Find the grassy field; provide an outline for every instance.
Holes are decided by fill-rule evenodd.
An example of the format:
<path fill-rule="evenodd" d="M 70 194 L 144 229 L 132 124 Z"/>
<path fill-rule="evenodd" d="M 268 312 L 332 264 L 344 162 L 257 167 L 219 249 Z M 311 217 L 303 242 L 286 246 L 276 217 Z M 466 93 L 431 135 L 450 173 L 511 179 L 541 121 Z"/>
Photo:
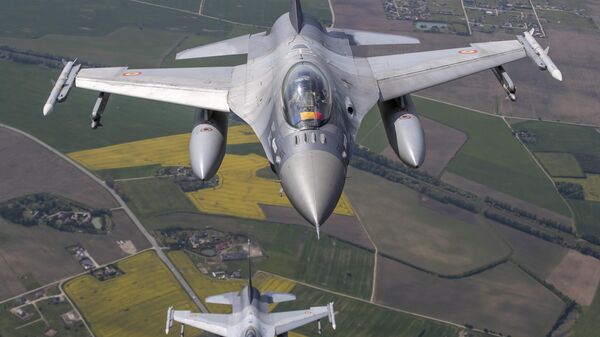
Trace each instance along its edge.
<path fill-rule="evenodd" d="M 467 323 L 482 329 L 487 328 L 506 335 L 536 337 L 544 337 L 564 308 L 564 303 L 550 291 L 512 263 L 508 262 L 470 277 L 461 279 L 445 279 L 433 276 L 388 259 L 382 258 L 378 267 L 377 302 L 410 311 L 454 322 Z"/>
<path fill-rule="evenodd" d="M 411 337 L 415 336 L 426 337 L 450 337 L 458 336 L 459 329 L 455 327 L 397 312 L 370 304 L 338 296 L 309 287 L 301 285 L 296 285 L 293 292 L 297 297 L 297 301 L 279 304 L 276 311 L 296 310 L 300 308 L 326 304 L 331 301 L 335 302 L 337 330 L 333 331 L 327 320 L 323 320 L 323 336 L 344 336 L 351 337 L 388 336 Z M 297 331 L 308 336 L 316 335 L 316 324 L 305 326 Z"/>
<path fill-rule="evenodd" d="M 535 155 L 546 170 L 552 177 L 578 177 L 583 178 L 585 175 L 580 166 L 576 158 L 571 154 L 567 153 L 545 152 L 536 152 Z"/>
<path fill-rule="evenodd" d="M 4 1 L 0 7 L 0 31 L 3 36 L 26 38 L 37 38 L 50 34 L 62 34 L 86 36 L 94 36 L 105 35 L 122 26 L 134 26 L 145 28 L 201 33 L 207 30 L 215 32 L 229 31 L 232 25 L 192 14 L 187 14 L 128 1 L 110 0 L 100 2 L 92 1 L 64 0 L 57 0 L 50 2 L 42 0 L 23 1 Z M 178 0 L 176 5 L 181 4 L 184 0 Z"/>
<path fill-rule="evenodd" d="M 491 231 L 486 222 L 477 216 L 455 207 L 438 203 L 432 200 L 423 200 L 419 194 L 402 185 L 393 183 L 382 178 L 353 168 L 350 172 L 351 177 L 346 186 L 346 191 L 362 221 L 382 254 L 406 261 L 412 264 L 437 273 L 449 275 L 457 275 L 505 257 L 510 251 L 509 247 Z M 386 198 L 373 199 L 372 195 L 386 195 Z"/>
<path fill-rule="evenodd" d="M 526 147 L 535 152 L 555 152 L 578 153 L 594 155 L 600 155 L 600 134 L 594 128 L 588 127 L 562 124 L 547 122 L 528 121 L 512 125 L 515 131 L 527 131 L 535 135 L 535 142 L 528 143 Z"/>
<path fill-rule="evenodd" d="M 66 292 L 84 316 L 95 336 L 99 337 L 120 336 L 155 336 L 163 333 L 166 308 L 173 306 L 183 310 L 198 310 L 180 287 L 173 276 L 153 252 L 145 252 L 118 263 L 118 267 L 126 273 L 116 278 L 101 282 L 89 275 L 81 276 L 70 281 L 64 286 Z M 173 336 L 179 332 L 172 332 Z"/>
<path fill-rule="evenodd" d="M 307 226 L 293 225 L 288 225 L 238 218 L 186 213 L 168 214 L 143 219 L 145 226 L 151 230 L 170 227 L 193 228 L 204 229 L 209 226 L 217 230 L 249 236 L 252 240 L 257 242 L 265 252 L 266 256 L 257 259 L 253 262 L 256 268 L 301 281 L 317 285 L 325 288 L 363 298 L 369 298 L 371 293 L 373 264 L 374 260 L 372 252 L 347 243 L 324 234 L 318 240 L 313 229 Z M 243 264 L 232 264 L 236 268 L 245 268 Z"/>
<path fill-rule="evenodd" d="M 120 193 L 128 197 L 128 204 L 136 214 L 147 217 L 164 213 L 177 212 L 195 212 L 197 211 L 177 185 L 168 178 L 149 178 L 146 179 L 123 181 L 116 183 L 116 187 Z"/>
<path fill-rule="evenodd" d="M 381 116 L 377 106 L 374 106 L 363 119 L 357 137 L 357 141 L 360 145 L 368 147 L 371 151 L 379 153 L 389 146 L 389 142 L 387 138 L 384 126 L 381 120 Z"/>
<path fill-rule="evenodd" d="M 415 104 L 420 113 L 427 117 L 464 132 L 468 135 L 468 140 L 448 165 L 448 170 L 452 172 L 497 190 L 564 215 L 570 215 L 567 206 L 554 188 L 552 183 L 537 166 L 532 158 L 511 133 L 511 131 L 500 118 L 494 117 L 416 97 L 414 97 Z"/>
<path fill-rule="evenodd" d="M 569 201 L 574 212 L 577 225 L 577 230 L 582 233 L 592 234 L 600 238 L 600 202 L 592 201 L 571 200 Z"/>
<path fill-rule="evenodd" d="M 600 330 L 600 292 L 597 292 L 594 301 L 591 306 L 587 307 L 583 307 L 583 315 L 579 319 L 573 329 L 573 333 L 569 336 L 576 337 L 597 337 Z"/>
<path fill-rule="evenodd" d="M 568 251 L 567 249 L 555 244 L 553 244 L 504 225 L 489 221 L 497 232 L 513 250 L 512 259 L 528 270 L 532 272 L 542 279 L 546 278 L 562 260 Z"/>
<path fill-rule="evenodd" d="M 289 1 L 281 0 L 205 0 L 203 8 L 203 14 L 214 16 L 234 21 L 239 22 L 270 27 L 281 14 L 289 11 Z M 319 19 L 325 25 L 331 24 L 331 13 L 327 0 L 303 0 L 302 5 L 303 11 Z"/>

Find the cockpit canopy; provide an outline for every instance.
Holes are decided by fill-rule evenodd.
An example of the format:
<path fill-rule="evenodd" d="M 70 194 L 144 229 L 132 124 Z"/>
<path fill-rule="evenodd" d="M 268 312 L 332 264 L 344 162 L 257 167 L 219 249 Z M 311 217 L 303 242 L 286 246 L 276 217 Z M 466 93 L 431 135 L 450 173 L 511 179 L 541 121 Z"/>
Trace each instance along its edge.
<path fill-rule="evenodd" d="M 295 65 L 290 69 L 285 78 L 283 84 L 283 96 L 285 115 L 288 123 L 292 126 L 299 129 L 317 127 L 326 123 L 330 117 L 331 109 L 331 90 L 328 82 L 325 76 L 315 65 L 306 62 L 302 62 Z"/>

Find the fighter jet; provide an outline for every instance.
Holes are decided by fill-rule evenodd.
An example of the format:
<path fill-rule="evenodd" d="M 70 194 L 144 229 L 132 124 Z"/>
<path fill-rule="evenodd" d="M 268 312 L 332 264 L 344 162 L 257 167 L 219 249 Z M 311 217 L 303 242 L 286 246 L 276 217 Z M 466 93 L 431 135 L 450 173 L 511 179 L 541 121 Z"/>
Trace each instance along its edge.
<path fill-rule="evenodd" d="M 332 302 L 324 306 L 295 311 L 270 313 L 268 304 L 292 301 L 297 298 L 292 294 L 286 293 L 276 293 L 270 292 L 263 294 L 253 287 L 251 277 L 249 277 L 248 285 L 238 293 L 233 292 L 207 297 L 205 301 L 209 303 L 229 305 L 232 307 L 232 314 L 193 313 L 189 311 L 174 310 L 171 306 L 167 312 L 165 333 L 168 335 L 174 321 L 182 323 L 181 328 L 181 337 L 184 333 L 184 324 L 221 336 L 234 337 L 287 337 L 287 332 L 317 320 L 317 332 L 321 334 L 321 326 L 320 319 L 327 317 L 333 328 L 336 328 L 334 307 Z"/>
<path fill-rule="evenodd" d="M 197 108 L 189 147 L 192 170 L 202 179 L 208 179 L 215 175 L 224 157 L 229 113 L 234 113 L 246 122 L 257 135 L 273 171 L 279 176 L 283 190 L 296 210 L 319 231 L 319 227 L 332 213 L 340 197 L 345 181 L 347 168 L 360 124 L 367 112 L 377 103 L 391 147 L 399 158 L 410 167 L 418 168 L 425 159 L 424 134 L 410 93 L 482 71 L 491 70 L 510 99 L 516 100 L 515 85 L 503 68 L 503 64 L 529 56 L 541 70 L 547 69 L 555 79 L 562 80 L 562 74 L 533 36 L 534 31 L 527 32 L 513 40 L 473 44 L 460 48 L 370 57 L 353 56 L 352 45 L 414 44 L 420 41 L 411 37 L 345 29 L 324 28 L 316 19 L 303 12 L 299 0 L 290 0 L 290 11 L 277 19 L 270 31 L 246 35 L 182 51 L 175 56 L 177 60 L 241 54 L 247 55 L 246 63 L 238 66 L 158 69 L 130 69 L 123 67 L 80 69 L 69 61 L 43 109 L 45 116 L 53 109 L 55 103 L 64 101 L 73 86 L 100 92 L 91 115 L 93 129 L 99 126 L 110 93 L 179 104 Z"/>

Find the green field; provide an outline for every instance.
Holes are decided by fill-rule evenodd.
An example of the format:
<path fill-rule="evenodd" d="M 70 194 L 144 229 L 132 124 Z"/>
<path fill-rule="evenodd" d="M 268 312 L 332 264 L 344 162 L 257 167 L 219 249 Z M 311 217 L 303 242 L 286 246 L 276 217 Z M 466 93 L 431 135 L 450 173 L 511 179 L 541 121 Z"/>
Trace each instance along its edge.
<path fill-rule="evenodd" d="M 489 221 L 498 234 L 502 236 L 507 244 L 512 248 L 513 252 L 511 258 L 523 267 L 532 272 L 542 279 L 546 278 L 562 260 L 568 251 L 568 249 L 564 248 L 559 245 L 548 242 L 504 225 Z"/>
<path fill-rule="evenodd" d="M 583 307 L 583 313 L 575 325 L 572 331 L 571 337 L 597 337 L 600 330 L 600 292 L 597 292 L 594 301 L 591 306 L 587 307 Z"/>
<path fill-rule="evenodd" d="M 301 285 L 296 285 L 293 291 L 297 298 L 294 302 L 283 303 L 278 305 L 276 311 L 284 311 L 317 305 L 324 305 L 329 302 L 335 302 L 335 309 L 338 313 L 336 319 L 338 329 L 333 331 L 327 320 L 323 320 L 323 336 L 367 337 L 372 336 L 433 337 L 445 337 L 458 336 L 460 329 L 453 326 L 433 322 L 429 320 L 397 312 L 370 304 L 346 298 Z M 316 324 L 303 326 L 298 332 L 308 336 L 316 335 Z"/>
<path fill-rule="evenodd" d="M 39 0 L 24 1 L 10 0 L 3 1 L 0 7 L 0 35 L 7 37 L 36 38 L 49 34 L 59 34 L 89 36 L 99 36 L 109 34 L 119 27 L 132 26 L 143 28 L 158 29 L 194 33 L 201 33 L 205 31 L 218 32 L 229 31 L 233 25 L 192 14 L 188 14 L 124 0 L 87 1 L 71 0 L 55 0 L 51 1 Z M 179 4 L 185 0 L 176 0 Z"/>
<path fill-rule="evenodd" d="M 570 216 L 569 210 L 552 184 L 539 168 L 527 152 L 513 135 L 502 119 L 495 117 L 417 97 L 413 99 L 419 112 L 423 115 L 467 134 L 468 140 L 450 162 L 447 170 L 466 178 L 513 196 L 564 215 Z"/>
<path fill-rule="evenodd" d="M 593 201 L 573 200 L 569 200 L 571 207 L 574 211 L 577 228 L 578 232 L 585 234 L 590 234 L 595 236 L 600 237 L 600 202 Z"/>
<path fill-rule="evenodd" d="M 580 177 L 584 179 L 585 175 L 575 157 L 571 154 L 567 153 L 545 152 L 536 152 L 535 155 L 542 165 L 551 176 L 556 177 Z"/>
<path fill-rule="evenodd" d="M 151 250 L 140 254 L 118 263 L 118 267 L 126 274 L 102 282 L 90 275 L 80 276 L 66 283 L 64 287 L 65 291 L 81 312 L 92 330 L 97 337 L 125 336 L 136 337 L 157 336 L 164 333 L 165 311 L 170 305 L 182 310 L 198 310 L 181 288 L 167 268 Z M 177 330 L 172 335 L 178 334 Z"/>
<path fill-rule="evenodd" d="M 255 259 L 255 268 L 294 279 L 313 284 L 336 291 L 368 299 L 371 295 L 373 263 L 374 258 L 372 252 L 344 242 L 327 235 L 322 234 L 319 241 L 316 236 L 313 228 L 297 225 L 286 225 L 248 219 L 187 213 L 175 213 L 151 217 L 143 219 L 144 225 L 151 230 L 170 227 L 193 228 L 204 229 L 208 226 L 221 231 L 244 234 L 257 241 L 266 253 L 266 257 Z M 238 268 L 245 268 L 244 263 L 228 263 L 233 271 Z"/>
<path fill-rule="evenodd" d="M 419 194 L 403 185 L 394 183 L 377 176 L 355 169 L 349 170 L 351 178 L 346 185 L 346 193 L 377 246 L 381 254 L 404 261 L 432 272 L 447 275 L 457 275 L 504 258 L 510 253 L 510 248 L 497 237 L 482 218 L 453 206 L 446 205 L 430 200 L 423 200 Z M 373 198 L 373 195 L 385 195 L 385 198 Z"/>
<path fill-rule="evenodd" d="M 270 27 L 281 14 L 289 11 L 290 2 L 285 0 L 205 0 L 203 8 L 203 14 L 209 15 L 243 23 Z M 331 24 L 331 13 L 327 0 L 303 0 L 302 5 L 303 11 L 319 19 L 325 25 Z"/>
<path fill-rule="evenodd" d="M 529 149 L 535 152 L 564 152 L 573 154 L 578 153 L 600 156 L 600 134 L 594 128 L 588 127 L 563 124 L 548 122 L 528 121 L 512 125 L 515 131 L 526 131 L 535 134 L 535 142 L 529 142 L 526 144 Z"/>
<path fill-rule="evenodd" d="M 150 178 L 136 180 L 120 181 L 115 184 L 120 194 L 127 196 L 129 205 L 135 213 L 142 217 L 147 217 L 166 213 L 179 212 L 197 212 L 197 210 L 177 185 L 169 178 Z"/>

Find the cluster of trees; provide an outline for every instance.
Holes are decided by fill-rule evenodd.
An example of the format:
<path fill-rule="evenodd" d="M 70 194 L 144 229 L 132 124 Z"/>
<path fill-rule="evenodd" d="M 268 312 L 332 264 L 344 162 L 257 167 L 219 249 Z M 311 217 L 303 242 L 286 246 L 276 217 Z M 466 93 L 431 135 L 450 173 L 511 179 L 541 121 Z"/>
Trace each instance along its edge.
<path fill-rule="evenodd" d="M 27 50 L 20 49 L 8 46 L 0 46 L 0 59 L 4 59 L 23 64 L 39 65 L 43 65 L 50 68 L 59 69 L 63 68 L 62 60 L 67 58 L 37 51 Z M 85 67 L 96 67 L 101 65 L 79 60 L 77 61 Z"/>
<path fill-rule="evenodd" d="M 488 205 L 495 208 L 504 210 L 516 215 L 536 222 L 547 227 L 559 230 L 559 231 L 570 234 L 574 234 L 574 231 L 572 227 L 547 218 L 540 218 L 535 214 L 519 208 L 515 207 L 510 204 L 497 200 L 487 196 L 484 200 Z"/>
<path fill-rule="evenodd" d="M 433 199 L 446 204 L 451 204 L 464 209 L 476 213 L 480 212 L 477 205 L 461 196 L 454 195 L 443 189 L 439 185 L 431 184 L 441 188 L 431 188 L 418 179 L 416 179 L 403 172 L 405 171 L 396 169 L 392 165 L 386 166 L 366 159 L 358 156 L 354 156 L 351 162 L 352 166 L 379 176 L 391 181 L 402 184 Z M 419 177 L 431 177 L 429 176 L 420 174 Z M 398 164 L 392 163 L 395 165 L 402 166 Z"/>
<path fill-rule="evenodd" d="M 585 196 L 583 187 L 580 184 L 572 182 L 556 182 L 557 189 L 561 195 L 568 199 L 584 200 Z"/>
<path fill-rule="evenodd" d="M 589 173 L 596 174 L 600 174 L 600 157 L 598 156 L 586 154 L 575 154 L 577 161 L 584 172 Z"/>
<path fill-rule="evenodd" d="M 13 223 L 21 224 L 27 227 L 30 227 L 38 225 L 38 221 L 32 218 L 28 218 L 24 216 L 27 209 L 23 205 L 16 203 L 7 203 L 0 206 L 0 216 Z"/>
<path fill-rule="evenodd" d="M 563 245 L 565 241 L 561 236 L 549 234 L 529 225 L 523 223 L 494 210 L 490 209 L 486 209 L 483 214 L 487 218 L 500 223 L 521 231 L 532 235 L 547 241 L 561 245 Z"/>

